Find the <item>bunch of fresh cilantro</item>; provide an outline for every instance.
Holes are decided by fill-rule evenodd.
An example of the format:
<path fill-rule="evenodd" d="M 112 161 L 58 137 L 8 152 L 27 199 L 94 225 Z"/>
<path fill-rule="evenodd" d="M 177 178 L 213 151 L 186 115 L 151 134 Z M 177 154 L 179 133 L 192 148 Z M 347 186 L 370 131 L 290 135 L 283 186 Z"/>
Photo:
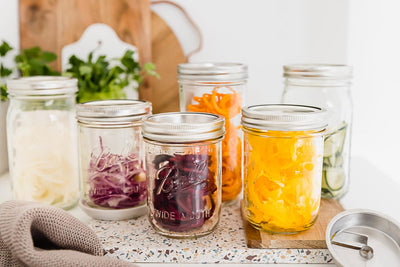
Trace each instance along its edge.
<path fill-rule="evenodd" d="M 54 61 L 57 57 L 53 52 L 42 51 L 39 47 L 33 47 L 31 48 L 22 50 L 14 59 L 18 71 L 21 76 L 26 77 L 24 76 L 46 75 L 60 75 L 60 73 L 52 69 L 49 64 Z M 1 61 L 0 66 L 0 80 L 1 100 L 3 101 L 7 99 L 7 88 L 4 79 L 8 77 L 13 73 L 13 69 L 5 67 L 3 61 L 5 57 L 13 48 L 6 42 L 2 41 L 0 48 L 0 57 Z"/>
<path fill-rule="evenodd" d="M 79 90 L 77 96 L 77 102 L 84 102 L 96 100 L 111 99 L 122 99 L 127 98 L 124 89 L 128 86 L 133 84 L 137 87 L 142 81 L 142 77 L 145 75 L 149 75 L 158 77 L 158 75 L 155 71 L 155 66 L 151 63 L 147 63 L 141 68 L 138 63 L 133 57 L 135 51 L 127 50 L 121 58 L 113 60 L 115 64 L 111 67 L 111 62 L 107 61 L 106 56 L 102 55 L 95 60 L 93 58 L 93 51 L 89 55 L 87 61 L 85 61 L 73 55 L 69 60 L 70 68 L 62 75 L 77 78 Z"/>
<path fill-rule="evenodd" d="M 149 75 L 159 77 L 155 70 L 155 66 L 151 63 L 147 63 L 141 68 L 138 62 L 133 58 L 134 52 L 128 49 L 121 58 L 112 60 L 114 64 L 107 60 L 106 56 L 102 55 L 95 60 L 93 58 L 93 51 L 89 55 L 87 61 L 82 60 L 74 55 L 70 57 L 69 61 L 70 67 L 62 74 L 65 76 L 77 78 L 79 90 L 77 96 L 77 102 L 83 102 L 95 100 L 112 99 L 122 99 L 127 98 L 123 88 L 132 85 L 136 88 L 142 81 L 143 75 Z M 51 52 L 43 51 L 38 47 L 31 48 L 22 50 L 20 54 L 15 57 L 15 61 L 17 69 L 21 76 L 52 75 L 60 75 L 60 73 L 54 70 L 49 64 L 56 60 L 57 56 Z M 7 42 L 3 41 L 0 47 L 0 78 L 5 78 L 11 74 L 13 70 L 5 67 L 3 63 L 3 59 L 9 51 L 13 49 Z M 7 89 L 2 79 L 0 79 L 1 100 L 7 100 Z"/>

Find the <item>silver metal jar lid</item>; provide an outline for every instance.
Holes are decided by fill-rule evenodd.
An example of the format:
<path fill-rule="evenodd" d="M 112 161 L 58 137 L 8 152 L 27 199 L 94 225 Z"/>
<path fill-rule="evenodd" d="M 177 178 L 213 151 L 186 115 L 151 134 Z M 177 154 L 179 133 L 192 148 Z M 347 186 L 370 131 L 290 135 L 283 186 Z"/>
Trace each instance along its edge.
<path fill-rule="evenodd" d="M 168 113 L 163 113 L 147 116 L 149 117 L 144 118 L 142 125 L 142 133 L 145 138 L 154 141 L 176 143 L 183 143 L 203 141 L 217 139 L 223 137 L 225 133 L 224 124 L 224 118 L 221 116 L 209 113 L 193 112 L 172 112 Z"/>
<path fill-rule="evenodd" d="M 93 101 L 82 103 L 77 105 L 77 116 L 78 122 L 108 122 L 112 123 L 129 122 L 139 121 L 145 116 L 151 113 L 152 109 L 152 106 L 150 102 L 139 100 L 105 100 Z"/>
<path fill-rule="evenodd" d="M 262 105 L 255 105 L 242 108 L 242 125 L 248 128 L 252 128 L 260 130 L 293 131 L 314 130 L 321 130 L 327 127 L 326 116 L 326 110 L 316 107 L 299 105 L 279 104 L 264 104 Z"/>
<path fill-rule="evenodd" d="M 326 243 L 329 250 L 337 265 L 342 266 L 400 266 L 400 224 L 393 219 L 381 213 L 370 210 L 358 209 L 345 211 L 335 216 L 330 222 L 326 231 Z"/>
<path fill-rule="evenodd" d="M 178 65 L 178 80 L 203 81 L 245 81 L 248 77 L 248 69 L 247 65 L 239 63 L 224 63 L 187 63 Z"/>
<path fill-rule="evenodd" d="M 335 79 L 348 80 L 352 78 L 352 67 L 345 65 L 323 64 L 294 64 L 290 65 L 286 65 L 283 67 L 284 71 L 284 77 L 291 78 L 298 78 L 319 79 Z"/>
<path fill-rule="evenodd" d="M 72 94 L 78 91 L 77 83 L 77 79 L 73 78 L 58 76 L 33 76 L 31 77 L 27 77 L 12 79 L 7 80 L 7 84 L 8 92 L 11 96 L 17 95 L 36 96 L 47 96 L 68 94 Z"/>

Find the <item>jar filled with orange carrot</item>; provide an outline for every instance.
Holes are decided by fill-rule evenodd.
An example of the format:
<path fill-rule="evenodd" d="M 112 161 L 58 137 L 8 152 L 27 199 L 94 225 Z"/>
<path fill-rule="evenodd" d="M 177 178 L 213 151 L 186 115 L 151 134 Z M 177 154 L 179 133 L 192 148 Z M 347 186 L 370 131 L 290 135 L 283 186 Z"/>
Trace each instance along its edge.
<path fill-rule="evenodd" d="M 205 112 L 220 115 L 225 118 L 225 128 L 226 132 L 225 137 L 222 143 L 222 201 L 226 204 L 233 203 L 241 192 L 242 188 L 242 146 L 240 126 L 240 113 L 241 109 L 244 104 L 244 92 L 246 88 L 248 75 L 246 65 L 238 63 L 187 63 L 178 65 L 178 80 L 180 87 L 180 107 L 181 111 Z"/>
<path fill-rule="evenodd" d="M 318 215 L 320 206 L 324 137 L 326 125 L 325 110 L 316 107 L 293 105 L 282 105 L 260 105 L 244 107 L 242 111 L 242 122 L 244 134 L 244 207 L 247 220 L 256 228 L 274 233 L 295 233 L 309 229 L 315 222 Z"/>

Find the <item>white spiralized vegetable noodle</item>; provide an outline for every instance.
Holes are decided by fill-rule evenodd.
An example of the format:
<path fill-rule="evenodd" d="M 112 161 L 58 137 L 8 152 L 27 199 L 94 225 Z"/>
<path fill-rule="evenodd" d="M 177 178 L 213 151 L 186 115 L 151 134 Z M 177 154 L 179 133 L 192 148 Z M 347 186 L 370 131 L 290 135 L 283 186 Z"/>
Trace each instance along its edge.
<path fill-rule="evenodd" d="M 12 139 L 14 154 L 12 173 L 14 194 L 16 199 L 38 201 L 61 207 L 68 207 L 75 203 L 79 194 L 79 179 L 78 177 L 76 133 L 74 114 L 68 111 L 42 110 L 37 111 L 31 111 L 21 114 Z"/>

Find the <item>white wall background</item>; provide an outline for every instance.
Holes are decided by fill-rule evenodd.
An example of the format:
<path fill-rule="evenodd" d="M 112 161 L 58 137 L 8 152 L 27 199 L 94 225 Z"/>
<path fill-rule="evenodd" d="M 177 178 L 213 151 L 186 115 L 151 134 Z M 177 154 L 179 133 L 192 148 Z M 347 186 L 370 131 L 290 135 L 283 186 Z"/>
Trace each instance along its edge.
<path fill-rule="evenodd" d="M 399 81 L 400 61 L 400 17 L 398 13 L 400 9 L 400 0 L 384 0 L 380 1 L 370 0 L 351 0 L 350 5 L 349 44 L 349 61 L 354 67 L 354 76 L 353 97 L 354 105 L 353 148 L 353 155 L 359 155 L 367 158 L 385 174 L 400 183 L 400 174 L 399 170 L 400 162 L 400 140 L 399 136 L 400 128 L 400 85 Z M 380 181 L 381 177 L 376 177 L 376 182 Z"/>
<path fill-rule="evenodd" d="M 247 63 L 249 67 L 249 90 L 247 96 L 248 103 L 262 103 L 279 101 L 282 90 L 282 65 L 290 63 L 306 62 L 315 63 L 347 63 L 348 14 L 349 6 L 347 0 L 218 0 L 174 0 L 185 8 L 201 28 L 204 38 L 203 50 L 192 57 L 191 61 L 235 61 Z M 185 51 L 189 51 L 197 46 L 198 38 L 180 11 L 173 7 L 166 5 L 157 5 L 152 8 L 166 21 L 171 25 L 182 44 Z"/>
<path fill-rule="evenodd" d="M 10 67 L 13 66 L 13 57 L 17 54 L 19 45 L 19 37 L 18 4 L 18 0 L 0 0 L 0 40 L 5 40 L 13 47 L 17 49 L 11 50 L 5 60 L 5 64 Z"/>
<path fill-rule="evenodd" d="M 278 102 L 282 91 L 282 65 L 301 62 L 314 63 L 344 63 L 353 65 L 355 72 L 353 91 L 354 106 L 353 155 L 364 158 L 388 176 L 400 183 L 400 176 L 397 168 L 400 157 L 400 112 L 398 108 L 400 96 L 398 73 L 400 57 L 400 34 L 398 29 L 400 25 L 399 0 L 323 0 L 173 0 L 185 8 L 202 30 L 204 38 L 203 50 L 194 56 L 191 61 L 235 61 L 248 63 L 250 71 L 249 90 L 247 96 L 247 103 Z M 197 36 L 180 12 L 173 7 L 165 5 L 157 5 L 152 8 L 173 27 L 186 53 L 194 48 L 198 41 Z M 19 43 L 17 0 L 0 0 L 0 39 L 4 39 L 17 48 Z"/>

